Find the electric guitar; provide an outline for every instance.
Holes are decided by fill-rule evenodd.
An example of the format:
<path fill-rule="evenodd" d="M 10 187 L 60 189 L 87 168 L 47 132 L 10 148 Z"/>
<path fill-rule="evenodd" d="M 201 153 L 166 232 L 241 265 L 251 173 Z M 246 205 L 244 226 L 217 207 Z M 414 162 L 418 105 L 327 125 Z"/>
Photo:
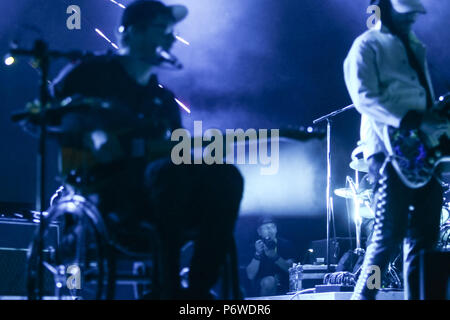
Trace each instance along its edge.
<path fill-rule="evenodd" d="M 450 162 L 450 93 L 440 98 L 435 110 L 442 117 L 447 120 L 447 125 L 428 134 L 418 129 L 412 130 L 407 130 L 386 126 L 384 129 L 385 144 L 394 168 L 402 181 L 407 187 L 416 189 L 424 186 L 431 180 L 438 166 L 444 162 Z"/>

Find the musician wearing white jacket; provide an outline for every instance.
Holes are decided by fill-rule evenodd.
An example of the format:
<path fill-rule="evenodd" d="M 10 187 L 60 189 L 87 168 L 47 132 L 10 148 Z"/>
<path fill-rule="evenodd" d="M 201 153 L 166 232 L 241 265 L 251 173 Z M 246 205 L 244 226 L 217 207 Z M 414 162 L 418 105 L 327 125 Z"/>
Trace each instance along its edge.
<path fill-rule="evenodd" d="M 435 178 L 421 189 L 411 189 L 403 185 L 388 159 L 383 133 L 383 129 L 386 125 L 410 129 L 419 128 L 425 131 L 432 130 L 444 122 L 430 111 L 433 107 L 434 95 L 426 60 L 426 49 L 410 29 L 420 13 L 426 13 L 425 9 L 419 0 L 378 0 L 371 3 L 379 5 L 381 12 L 381 20 L 376 27 L 365 32 L 355 40 L 344 63 L 344 76 L 349 93 L 356 108 L 361 114 L 361 135 L 364 157 L 369 164 L 369 174 L 372 180 L 377 183 L 375 201 L 376 219 L 372 241 L 367 250 L 362 269 L 352 299 L 374 299 L 378 290 L 376 283 L 371 283 L 372 271 L 378 267 L 383 275 L 392 256 L 403 239 L 405 299 L 420 299 L 419 255 L 420 251 L 433 249 L 436 243 L 439 231 L 439 221 L 442 204 L 442 188 Z"/>

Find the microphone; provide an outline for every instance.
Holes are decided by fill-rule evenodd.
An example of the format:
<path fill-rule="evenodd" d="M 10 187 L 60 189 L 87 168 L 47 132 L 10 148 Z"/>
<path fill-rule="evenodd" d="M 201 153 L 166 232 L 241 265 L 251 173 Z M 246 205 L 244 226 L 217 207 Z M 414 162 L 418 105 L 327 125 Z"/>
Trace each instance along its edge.
<path fill-rule="evenodd" d="M 161 62 L 165 62 L 170 64 L 177 69 L 180 70 L 184 67 L 183 66 L 179 61 L 178 58 L 171 53 L 161 47 L 157 47 L 157 52 L 161 60 Z"/>

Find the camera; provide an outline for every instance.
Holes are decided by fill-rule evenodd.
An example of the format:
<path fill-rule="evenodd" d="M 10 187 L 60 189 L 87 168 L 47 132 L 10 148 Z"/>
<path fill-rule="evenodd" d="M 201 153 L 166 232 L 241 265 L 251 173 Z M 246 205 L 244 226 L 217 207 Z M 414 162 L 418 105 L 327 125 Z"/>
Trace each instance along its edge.
<path fill-rule="evenodd" d="M 276 242 L 268 237 L 267 238 L 263 238 L 262 240 L 265 245 L 267 248 L 267 249 L 271 250 L 275 249 L 276 245 Z"/>

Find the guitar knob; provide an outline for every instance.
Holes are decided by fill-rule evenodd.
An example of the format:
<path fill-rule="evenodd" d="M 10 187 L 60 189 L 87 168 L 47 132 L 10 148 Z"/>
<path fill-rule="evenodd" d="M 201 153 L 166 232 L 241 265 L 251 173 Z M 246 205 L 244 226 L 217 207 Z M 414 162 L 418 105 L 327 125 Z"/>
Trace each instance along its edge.
<path fill-rule="evenodd" d="M 441 157 L 442 154 L 441 151 L 437 150 L 435 153 L 436 157 Z"/>

